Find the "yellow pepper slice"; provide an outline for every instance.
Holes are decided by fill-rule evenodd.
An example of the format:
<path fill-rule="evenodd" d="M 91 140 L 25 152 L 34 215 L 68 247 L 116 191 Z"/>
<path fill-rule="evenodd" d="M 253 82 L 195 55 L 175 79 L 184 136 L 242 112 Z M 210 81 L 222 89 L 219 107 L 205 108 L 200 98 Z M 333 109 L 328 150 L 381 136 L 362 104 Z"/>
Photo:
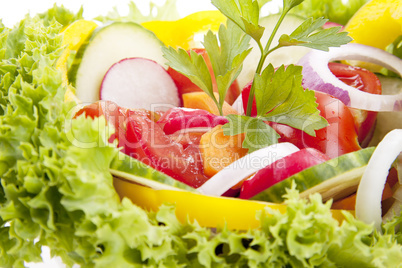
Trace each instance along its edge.
<path fill-rule="evenodd" d="M 183 223 L 188 219 L 192 221 L 196 220 L 201 226 L 214 228 L 226 226 L 228 229 L 245 230 L 260 227 L 260 222 L 256 217 L 256 213 L 268 207 L 281 213 L 285 213 L 287 205 L 232 198 L 207 196 L 196 193 L 184 191 L 162 190 L 156 190 L 143 186 L 129 182 L 123 179 L 114 178 L 114 187 L 121 198 L 126 197 L 139 206 L 147 210 L 157 211 L 160 206 L 164 203 L 176 204 L 176 217 Z M 331 210 L 334 218 L 341 222 L 345 219 L 340 210 Z"/>
<path fill-rule="evenodd" d="M 191 14 L 181 19 L 174 21 L 151 21 L 142 23 L 142 26 L 155 33 L 155 34 L 165 45 L 170 46 L 176 49 L 180 47 L 187 50 L 195 46 L 195 42 L 194 37 L 198 34 L 204 33 L 208 30 L 217 31 L 221 23 L 226 23 L 226 17 L 218 11 L 202 11 Z"/>
<path fill-rule="evenodd" d="M 56 63 L 56 68 L 62 71 L 62 80 L 64 85 L 68 85 L 68 78 L 67 74 L 68 70 L 67 62 L 70 55 L 71 51 L 78 50 L 79 48 L 85 41 L 93 31 L 98 25 L 94 21 L 83 20 L 78 20 L 63 29 L 60 33 L 63 37 L 62 46 L 66 46 L 66 47 L 59 58 Z M 67 90 L 65 94 L 65 101 L 74 101 L 79 102 L 75 95 L 70 87 L 67 87 Z"/>

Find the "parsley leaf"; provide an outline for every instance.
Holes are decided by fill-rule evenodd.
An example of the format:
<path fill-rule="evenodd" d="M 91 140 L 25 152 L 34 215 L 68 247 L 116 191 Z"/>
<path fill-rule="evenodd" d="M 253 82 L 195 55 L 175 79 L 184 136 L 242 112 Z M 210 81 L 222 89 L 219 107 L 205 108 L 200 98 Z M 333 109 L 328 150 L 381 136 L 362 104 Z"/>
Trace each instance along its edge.
<path fill-rule="evenodd" d="M 204 39 L 204 46 L 209 56 L 216 80 L 219 94 L 219 105 L 223 107 L 224 100 L 228 89 L 233 82 L 238 76 L 242 68 L 242 63 L 252 49 L 248 49 L 249 45 L 250 37 L 244 34 L 243 31 L 232 22 L 228 21 L 227 28 L 225 26 L 221 25 L 219 29 L 219 44 L 217 36 L 210 31 L 207 33 Z"/>
<path fill-rule="evenodd" d="M 211 62 L 214 76 L 215 77 L 219 95 L 219 101 L 215 98 L 211 74 L 203 57 L 192 50 L 188 53 L 182 49 L 175 50 L 172 46 L 168 48 L 164 47 L 162 49 L 164 56 L 168 61 L 167 65 L 186 76 L 195 84 L 211 97 L 217 106 L 221 115 L 223 114 L 222 109 L 227 91 L 230 86 L 238 76 L 242 68 L 243 62 L 251 50 L 249 46 L 250 37 L 246 35 L 237 25 L 229 21 L 227 24 L 227 28 L 223 25 L 220 26 L 217 37 L 212 31 L 208 31 L 204 38 L 204 46 Z"/>
<path fill-rule="evenodd" d="M 273 67 L 270 64 L 264 71 L 261 76 L 256 76 L 255 81 L 257 87 L 263 89 L 256 92 L 257 117 L 265 121 L 275 122 L 287 125 L 301 130 L 312 136 L 315 136 L 315 131 L 324 127 L 328 124 L 326 120 L 320 116 L 313 90 L 306 90 L 301 86 L 302 76 L 300 66 L 289 65 L 286 69 L 282 66 L 274 73 L 272 74 Z M 262 99 L 263 96 L 269 99 Z M 269 82 L 264 84 L 264 80 Z"/>
<path fill-rule="evenodd" d="M 259 7 L 258 1 L 252 0 L 224 0 L 226 1 L 218 0 L 211 0 L 212 4 L 216 7 L 227 17 L 232 21 L 246 33 L 259 43 L 264 31 L 264 27 L 258 26 L 260 8 Z"/>
<path fill-rule="evenodd" d="M 270 145 L 278 143 L 279 135 L 276 131 L 262 120 L 257 118 L 239 115 L 228 115 L 227 118 L 230 121 L 222 127 L 224 135 L 236 135 L 241 133 L 245 133 L 245 137 L 243 142 L 242 147 L 249 149 L 248 153 L 252 153 L 252 152 Z"/>
<path fill-rule="evenodd" d="M 340 27 L 333 27 L 326 29 L 318 30 L 323 26 L 327 20 L 323 18 L 319 18 L 315 20 L 312 19 L 314 18 L 310 18 L 305 21 L 289 35 L 284 34 L 280 37 L 278 46 L 282 47 L 287 46 L 298 45 L 308 47 L 315 49 L 327 51 L 329 47 L 336 47 L 347 43 L 353 40 L 348 36 L 346 32 L 339 32 Z"/>
<path fill-rule="evenodd" d="M 213 92 L 213 88 L 212 79 L 206 63 L 202 56 L 191 50 L 189 55 L 184 49 L 175 50 L 175 49 L 171 47 L 162 47 L 163 55 L 168 61 L 167 65 L 186 76 L 195 84 L 208 94 L 211 98 L 216 100 Z"/>
<path fill-rule="evenodd" d="M 312 136 L 315 136 L 315 131 L 326 126 L 327 122 L 324 118 L 320 116 L 315 97 L 313 91 L 303 89 L 301 85 L 302 75 L 300 66 L 290 65 L 287 67 L 282 66 L 276 70 L 270 63 L 264 70 L 261 75 L 255 74 L 254 83 L 257 89 L 256 94 L 257 115 L 255 118 L 246 116 L 234 115 L 227 116 L 229 122 L 223 126 L 225 135 L 236 135 L 241 133 L 245 133 L 245 138 L 242 146 L 249 149 L 249 153 L 264 147 L 277 143 L 280 136 L 265 121 L 281 123 L 301 130 Z"/>

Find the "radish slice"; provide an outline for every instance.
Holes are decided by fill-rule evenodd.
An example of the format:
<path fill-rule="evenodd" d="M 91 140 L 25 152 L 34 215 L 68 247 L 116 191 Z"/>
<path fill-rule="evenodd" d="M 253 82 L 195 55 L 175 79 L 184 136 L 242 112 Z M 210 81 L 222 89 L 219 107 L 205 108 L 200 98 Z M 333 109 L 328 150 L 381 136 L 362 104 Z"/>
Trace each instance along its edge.
<path fill-rule="evenodd" d="M 197 190 L 205 195 L 220 196 L 232 187 L 244 179 L 270 164 L 299 150 L 295 145 L 286 142 L 269 146 L 253 152 L 245 156 L 230 164 L 212 177 L 200 187 Z"/>
<path fill-rule="evenodd" d="M 112 101 L 118 105 L 130 109 L 145 109 L 153 111 L 165 111 L 169 109 L 180 105 L 180 101 L 176 85 L 170 76 L 163 67 L 154 61 L 142 58 L 126 58 L 112 65 L 104 77 L 101 85 L 100 94 L 100 99 Z"/>
<path fill-rule="evenodd" d="M 357 60 L 369 62 L 383 66 L 397 73 L 402 77 L 402 60 L 395 56 L 380 49 L 359 44 L 348 44 L 337 48 L 330 48 L 328 52 L 313 50 L 302 58 L 298 64 L 303 66 L 303 86 L 312 90 L 321 91 L 329 94 L 339 99 L 347 105 L 353 108 L 375 111 L 398 111 L 402 110 L 402 89 L 397 93 L 393 95 L 379 95 L 367 93 L 347 85 L 341 81 L 332 74 L 328 67 L 328 62 L 339 60 Z"/>
<path fill-rule="evenodd" d="M 369 224 L 374 222 L 374 226 L 381 232 L 381 224 L 382 220 L 381 215 L 381 201 L 383 189 L 391 166 L 394 161 L 402 151 L 402 129 L 395 129 L 387 134 L 384 138 L 378 145 L 370 159 L 358 187 L 356 198 L 355 213 L 357 218 Z"/>

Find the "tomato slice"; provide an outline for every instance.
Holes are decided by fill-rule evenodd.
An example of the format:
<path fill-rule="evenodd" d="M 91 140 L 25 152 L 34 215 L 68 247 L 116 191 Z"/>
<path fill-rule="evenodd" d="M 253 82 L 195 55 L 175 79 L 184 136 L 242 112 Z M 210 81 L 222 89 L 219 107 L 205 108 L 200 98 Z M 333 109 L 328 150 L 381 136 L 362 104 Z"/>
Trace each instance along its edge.
<path fill-rule="evenodd" d="M 373 73 L 365 69 L 344 64 L 331 62 L 328 66 L 332 73 L 340 80 L 346 84 L 362 91 L 367 92 L 373 94 L 381 94 L 382 92 L 381 84 L 377 76 Z M 357 128 L 358 136 L 358 140 L 362 147 L 366 147 L 370 141 L 372 137 L 375 128 L 375 124 L 377 112 L 361 110 L 357 109 L 349 108 L 351 111 L 354 117 Z"/>
<path fill-rule="evenodd" d="M 197 109 L 181 108 L 177 107 L 169 109 L 165 114 L 163 114 L 157 122 L 164 127 L 162 128 L 166 134 L 172 134 L 178 131 L 183 129 L 198 128 L 204 127 L 205 128 L 212 128 L 218 125 L 223 125 L 229 122 L 225 117 L 212 114 L 207 111 L 201 109 Z"/>
<path fill-rule="evenodd" d="M 353 117 L 350 111 L 340 100 L 325 93 L 314 91 L 316 99 L 317 98 L 318 108 L 320 111 L 320 115 L 322 116 L 328 121 L 329 125 L 326 127 L 316 131 L 316 136 L 311 136 L 300 130 L 286 125 L 270 122 L 269 123 L 281 136 L 279 140 L 281 142 L 290 142 L 294 144 L 299 148 L 314 148 L 322 152 L 331 158 L 337 157 L 341 155 L 361 149 L 357 139 L 357 132 Z"/>
<path fill-rule="evenodd" d="M 203 172 L 203 168 L 200 151 L 198 145 L 189 143 L 185 146 L 181 143 L 175 141 L 165 134 L 161 126 L 156 123 L 145 116 L 139 115 L 131 115 L 127 120 L 126 142 L 124 145 L 124 152 L 129 155 L 178 180 L 195 188 L 201 186 L 208 178 Z"/>
<path fill-rule="evenodd" d="M 74 118 L 84 114 L 89 117 L 93 119 L 96 117 L 104 116 L 107 122 L 112 125 L 115 129 L 115 133 L 110 137 L 109 142 L 113 142 L 116 138 L 120 140 L 119 137 L 124 135 L 125 132 L 124 127 L 124 122 L 127 116 L 128 110 L 119 106 L 115 103 L 111 101 L 98 101 L 88 105 L 79 110 L 74 117 Z"/>

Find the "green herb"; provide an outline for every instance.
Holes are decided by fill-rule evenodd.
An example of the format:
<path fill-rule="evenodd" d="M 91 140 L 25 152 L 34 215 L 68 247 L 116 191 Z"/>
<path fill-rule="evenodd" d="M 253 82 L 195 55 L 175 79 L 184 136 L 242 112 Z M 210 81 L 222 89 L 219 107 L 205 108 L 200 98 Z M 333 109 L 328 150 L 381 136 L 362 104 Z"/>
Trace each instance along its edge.
<path fill-rule="evenodd" d="M 235 135 L 241 133 L 246 134 L 243 144 L 243 148 L 248 148 L 250 152 L 277 143 L 280 136 L 264 121 L 281 123 L 302 130 L 312 136 L 315 136 L 315 130 L 320 128 L 326 125 L 326 120 L 319 115 L 316 102 L 308 101 L 315 98 L 313 91 L 303 89 L 301 85 L 302 74 L 300 66 L 289 65 L 286 69 L 283 65 L 275 71 L 273 66 L 270 63 L 261 75 L 256 75 L 254 80 L 255 86 L 260 89 L 256 93 L 256 98 L 257 114 L 255 118 L 251 117 L 234 115 L 228 115 L 229 123 L 223 126 L 224 135 Z"/>
<path fill-rule="evenodd" d="M 211 32 L 207 33 L 204 40 L 204 45 L 211 60 L 218 87 L 219 101 L 214 97 L 212 82 L 208 69 L 202 57 L 193 52 L 187 53 L 181 49 L 177 51 L 172 48 L 164 48 L 164 56 L 168 61 L 168 65 L 185 75 L 213 99 L 222 115 L 223 102 L 228 89 L 241 70 L 243 61 L 249 52 L 245 43 L 247 38 L 242 36 L 242 32 L 256 41 L 261 52 L 261 56 L 256 69 L 247 104 L 246 116 L 229 116 L 230 123 L 224 127 L 224 134 L 239 133 L 239 128 L 233 131 L 229 130 L 239 125 L 246 136 L 243 147 L 248 148 L 250 152 L 262 147 L 277 143 L 279 134 L 273 135 L 273 130 L 262 121 L 279 122 L 302 130 L 315 137 L 315 131 L 326 126 L 327 122 L 319 114 L 313 93 L 302 88 L 301 69 L 294 66 L 282 68 L 275 73 L 272 65 L 263 70 L 265 60 L 269 54 L 278 49 L 289 46 L 303 46 L 328 51 L 329 47 L 348 43 L 351 39 L 345 32 L 339 32 L 339 28 L 321 29 L 327 20 L 322 18 L 308 19 L 290 34 L 281 36 L 277 45 L 271 49 L 272 42 L 281 23 L 291 9 L 303 2 L 303 0 L 284 0 L 283 8 L 278 21 L 265 46 L 260 42 L 265 29 L 258 24 L 259 20 L 260 8 L 256 0 L 212 0 L 213 4 L 229 19 L 227 28 L 221 26 L 218 34 L 220 42 L 218 46 L 217 37 Z M 257 119 L 250 118 L 254 97 L 257 96 Z M 232 34 L 231 42 L 227 42 Z M 236 120 L 240 121 L 234 126 Z"/>
<path fill-rule="evenodd" d="M 237 77 L 241 71 L 242 63 L 250 51 L 248 48 L 249 38 L 237 27 L 232 23 L 228 22 L 227 28 L 222 25 L 219 27 L 218 37 L 210 31 L 205 35 L 204 41 L 204 45 L 211 62 L 216 80 L 219 96 L 219 100 L 215 98 L 211 75 L 203 57 L 192 50 L 188 53 L 182 49 L 176 50 L 172 48 L 162 48 L 165 56 L 169 61 L 168 65 L 186 76 L 212 98 L 217 106 L 220 113 L 222 116 L 222 108 L 227 91 L 230 86 Z"/>

